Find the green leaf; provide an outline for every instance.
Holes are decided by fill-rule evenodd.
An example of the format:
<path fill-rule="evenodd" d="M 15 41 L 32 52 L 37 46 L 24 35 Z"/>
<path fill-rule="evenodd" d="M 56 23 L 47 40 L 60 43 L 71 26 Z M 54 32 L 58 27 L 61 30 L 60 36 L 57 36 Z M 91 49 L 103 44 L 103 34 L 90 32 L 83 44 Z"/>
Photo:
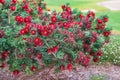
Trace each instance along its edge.
<path fill-rule="evenodd" d="M 21 13 L 21 16 L 24 17 L 28 16 L 28 13 L 24 11 L 24 12 Z"/>
<path fill-rule="evenodd" d="M 78 45 L 81 46 L 82 46 L 82 41 L 80 40 L 78 40 Z"/>
<path fill-rule="evenodd" d="M 85 36 L 87 37 L 91 37 L 92 35 L 89 31 L 85 31 Z"/>
<path fill-rule="evenodd" d="M 95 42 L 101 44 L 104 42 L 104 41 L 102 37 L 98 37 L 97 41 Z"/>
<path fill-rule="evenodd" d="M 70 4 L 71 3 L 66 3 L 66 6 L 69 6 Z"/>
<path fill-rule="evenodd" d="M 63 57 L 65 53 L 61 51 L 59 51 L 56 55 L 58 59 L 63 59 Z"/>
<path fill-rule="evenodd" d="M 74 10 L 73 8 L 72 14 L 76 14 L 78 11 L 78 9 L 76 7 Z"/>
<path fill-rule="evenodd" d="M 28 75 L 34 74 L 33 73 L 30 68 L 29 66 L 26 66 L 25 73 Z"/>

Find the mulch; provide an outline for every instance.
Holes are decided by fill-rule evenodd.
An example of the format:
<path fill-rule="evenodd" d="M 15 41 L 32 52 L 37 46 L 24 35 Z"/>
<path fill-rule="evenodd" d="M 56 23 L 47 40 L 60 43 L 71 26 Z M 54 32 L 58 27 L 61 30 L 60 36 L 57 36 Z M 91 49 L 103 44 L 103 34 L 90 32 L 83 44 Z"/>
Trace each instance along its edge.
<path fill-rule="evenodd" d="M 49 69 L 51 68 L 45 68 L 41 70 L 34 73 L 34 75 L 28 76 L 24 73 L 20 73 L 18 76 L 14 76 L 6 69 L 2 70 L 1 68 L 0 73 L 0 80 L 89 80 L 90 78 L 90 77 L 94 76 L 98 76 L 100 75 L 105 76 L 105 80 L 120 80 L 120 67 L 118 66 L 113 65 L 109 64 L 105 65 L 91 65 L 87 67 L 80 66 L 76 66 L 76 70 L 71 71 L 65 70 L 59 73 L 54 73 L 54 69 L 56 68 Z"/>

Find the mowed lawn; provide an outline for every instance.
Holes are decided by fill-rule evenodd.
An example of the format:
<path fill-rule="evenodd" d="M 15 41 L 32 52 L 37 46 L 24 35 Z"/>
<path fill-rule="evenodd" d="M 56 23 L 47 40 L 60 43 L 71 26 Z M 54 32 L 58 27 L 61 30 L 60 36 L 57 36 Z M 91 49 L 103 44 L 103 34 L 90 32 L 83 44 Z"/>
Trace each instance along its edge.
<path fill-rule="evenodd" d="M 94 9 L 98 11 L 104 11 L 109 10 L 107 8 L 97 5 L 98 2 L 105 1 L 103 0 L 44 0 L 45 4 L 46 2 L 48 7 L 49 8 L 53 10 L 56 9 L 57 11 L 61 11 L 61 5 L 64 4 L 69 3 L 72 8 L 78 8 L 80 10 L 89 10 Z"/>

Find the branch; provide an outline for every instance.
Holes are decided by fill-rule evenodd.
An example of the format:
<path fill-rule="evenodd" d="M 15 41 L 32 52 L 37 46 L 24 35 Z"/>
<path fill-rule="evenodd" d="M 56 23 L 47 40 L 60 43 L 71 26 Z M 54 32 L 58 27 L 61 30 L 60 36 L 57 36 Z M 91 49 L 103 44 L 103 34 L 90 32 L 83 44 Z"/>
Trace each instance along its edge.
<path fill-rule="evenodd" d="M 8 11 L 8 23 L 10 26 L 10 8 Z"/>

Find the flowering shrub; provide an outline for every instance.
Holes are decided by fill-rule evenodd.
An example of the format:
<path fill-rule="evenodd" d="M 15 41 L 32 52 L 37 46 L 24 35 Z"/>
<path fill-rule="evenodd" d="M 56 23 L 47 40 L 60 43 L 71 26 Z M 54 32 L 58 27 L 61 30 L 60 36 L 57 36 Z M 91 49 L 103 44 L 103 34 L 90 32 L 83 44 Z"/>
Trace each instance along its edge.
<path fill-rule="evenodd" d="M 103 52 L 101 50 L 104 44 L 109 42 L 109 37 L 111 33 L 111 29 L 107 28 L 106 26 L 106 22 L 108 22 L 108 17 L 105 15 L 99 18 L 95 18 L 95 13 L 91 11 L 88 12 L 87 15 L 81 14 L 83 13 L 76 9 L 71 10 L 73 9 L 68 5 L 70 4 L 62 5 L 62 12 L 51 11 L 46 9 L 46 4 L 42 3 L 37 3 L 33 1 L 23 0 L 23 2 L 19 2 L 16 0 L 0 0 L 0 53 L 0 67 L 3 68 L 8 64 L 9 64 L 9 69 L 14 73 L 12 74 L 17 75 L 21 72 L 19 71 L 24 71 L 28 74 L 33 72 L 40 68 L 39 63 L 39 62 L 43 63 L 40 65 L 52 65 L 56 66 L 56 70 L 66 70 L 64 69 L 72 70 L 75 63 L 80 64 L 84 66 L 88 66 L 89 65 L 91 61 L 98 62 L 101 56 L 103 56 Z"/>

